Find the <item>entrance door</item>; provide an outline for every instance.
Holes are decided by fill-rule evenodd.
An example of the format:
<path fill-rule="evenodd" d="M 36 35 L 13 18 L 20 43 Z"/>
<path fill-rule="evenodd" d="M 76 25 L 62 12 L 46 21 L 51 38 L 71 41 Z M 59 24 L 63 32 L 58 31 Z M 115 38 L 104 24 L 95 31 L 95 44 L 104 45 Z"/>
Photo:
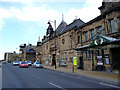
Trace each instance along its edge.
<path fill-rule="evenodd" d="M 111 64 L 112 70 L 120 70 L 120 48 L 113 48 L 112 50 L 111 48 L 112 56 L 112 66 Z"/>
<path fill-rule="evenodd" d="M 55 54 L 53 54 L 52 61 L 52 65 L 55 65 L 56 63 Z"/>
<path fill-rule="evenodd" d="M 79 65 L 79 69 L 84 69 L 83 64 L 83 57 L 79 57 L 80 62 L 79 63 L 80 67 Z"/>

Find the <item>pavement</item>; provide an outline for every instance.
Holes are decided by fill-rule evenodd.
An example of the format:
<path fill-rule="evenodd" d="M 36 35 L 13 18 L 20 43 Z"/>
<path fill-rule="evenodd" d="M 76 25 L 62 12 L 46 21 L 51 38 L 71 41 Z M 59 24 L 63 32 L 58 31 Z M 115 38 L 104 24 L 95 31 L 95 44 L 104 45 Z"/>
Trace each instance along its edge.
<path fill-rule="evenodd" d="M 73 74 L 73 69 L 72 69 L 65 67 L 57 67 L 57 69 L 55 69 L 55 66 L 44 66 L 44 68 L 51 69 L 52 70 L 56 70 L 62 72 L 64 72 L 76 75 L 81 75 L 85 77 L 88 77 L 92 79 L 95 79 L 99 81 L 111 84 L 119 85 L 120 87 L 120 83 L 118 82 L 120 82 L 120 78 L 117 77 L 120 77 L 120 74 L 118 73 L 109 72 L 95 71 L 87 71 L 75 68 L 74 71 L 74 72 Z"/>

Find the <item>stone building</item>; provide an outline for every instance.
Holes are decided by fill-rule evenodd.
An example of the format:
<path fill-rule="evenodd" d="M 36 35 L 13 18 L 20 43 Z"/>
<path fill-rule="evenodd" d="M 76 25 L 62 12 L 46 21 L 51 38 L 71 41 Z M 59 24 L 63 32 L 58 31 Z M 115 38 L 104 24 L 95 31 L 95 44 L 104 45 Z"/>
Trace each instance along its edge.
<path fill-rule="evenodd" d="M 41 45 L 42 47 L 42 42 L 40 40 L 40 36 L 39 39 L 37 43 L 36 50 L 36 60 L 41 61 L 42 64 L 42 49 Z"/>
<path fill-rule="evenodd" d="M 119 59 L 120 51 L 120 46 L 119 48 L 120 40 L 120 2 L 102 2 L 102 6 L 98 8 L 101 12 L 101 14 L 92 20 L 88 21 L 90 22 L 85 23 L 80 19 L 75 19 L 71 24 L 67 25 L 65 21 L 63 19 L 55 31 L 53 28 L 50 22 L 48 22 L 49 25 L 47 29 L 46 34 L 43 38 L 41 43 L 39 44 L 37 49 L 38 49 L 36 53 L 39 53 L 39 56 L 43 63 L 48 62 L 50 62 L 46 64 L 53 65 L 62 66 L 72 68 L 73 58 L 75 56 L 77 56 L 77 68 L 87 70 L 93 70 L 106 71 L 110 71 L 119 70 L 120 62 L 120 57 Z"/>
<path fill-rule="evenodd" d="M 109 71 L 120 70 L 120 57 L 119 59 L 120 53 L 120 2 L 103 2 L 101 7 L 99 7 L 100 12 L 101 10 L 101 15 L 100 15 L 92 20 L 79 27 L 76 32 L 77 32 L 78 36 L 80 37 L 79 42 L 77 45 L 78 49 L 77 47 L 76 49 L 80 55 L 78 55 L 78 59 L 81 63 L 81 68 L 87 70 L 94 70 L 105 71 Z"/>
<path fill-rule="evenodd" d="M 19 59 L 19 54 L 14 51 L 13 53 L 11 52 L 6 52 L 4 55 L 4 60 L 8 63 L 10 63 L 14 61 L 18 61 Z"/>
<path fill-rule="evenodd" d="M 45 35 L 42 40 L 42 44 L 43 45 L 39 46 L 39 50 L 41 47 L 41 52 L 42 62 L 45 63 L 46 61 L 50 63 L 47 64 L 51 65 L 55 65 L 55 62 L 57 66 L 71 67 L 72 61 L 72 57 L 76 55 L 75 54 L 76 50 L 73 49 L 75 49 L 75 45 L 76 37 L 75 39 L 76 33 L 74 29 L 75 27 L 79 27 L 79 26 L 84 24 L 84 22 L 83 21 L 79 19 L 75 19 L 71 24 L 67 25 L 65 21 L 63 19 L 55 31 L 54 31 L 52 26 L 49 21 L 48 25 L 49 23 L 49 25 L 47 29 L 46 35 Z"/>
<path fill-rule="evenodd" d="M 33 62 L 37 61 L 36 60 L 36 46 L 30 44 L 26 45 L 27 44 L 22 44 L 18 47 L 20 47 L 20 57 L 21 61 L 29 60 Z"/>

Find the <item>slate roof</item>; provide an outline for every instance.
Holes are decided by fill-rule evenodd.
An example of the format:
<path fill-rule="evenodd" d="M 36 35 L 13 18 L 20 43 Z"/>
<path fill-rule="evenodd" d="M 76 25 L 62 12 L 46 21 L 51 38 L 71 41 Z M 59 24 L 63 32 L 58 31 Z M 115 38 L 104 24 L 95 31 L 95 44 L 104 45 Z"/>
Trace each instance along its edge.
<path fill-rule="evenodd" d="M 56 30 L 56 35 L 59 35 L 62 30 L 64 30 L 67 25 L 66 22 L 62 21 L 59 25 Z"/>
<path fill-rule="evenodd" d="M 78 26 L 76 27 L 78 27 L 84 24 L 84 23 L 81 19 L 77 19 L 75 20 L 64 28 L 60 33 L 61 34 L 62 34 L 68 31 L 74 27 Z"/>
<path fill-rule="evenodd" d="M 110 41 L 111 42 L 118 40 L 117 39 L 112 37 L 101 35 L 100 36 Z"/>
<path fill-rule="evenodd" d="M 28 45 L 25 47 L 25 52 L 30 52 L 34 53 L 35 51 L 36 46 L 32 46 Z"/>
<path fill-rule="evenodd" d="M 61 22 L 55 31 L 56 31 L 56 35 L 58 36 L 68 31 L 77 26 L 78 27 L 86 23 L 84 22 L 80 19 L 77 19 L 75 20 L 71 23 L 70 23 L 68 26 L 64 20 Z M 50 39 L 45 39 L 45 40 L 41 42 L 43 43 L 49 40 Z"/>

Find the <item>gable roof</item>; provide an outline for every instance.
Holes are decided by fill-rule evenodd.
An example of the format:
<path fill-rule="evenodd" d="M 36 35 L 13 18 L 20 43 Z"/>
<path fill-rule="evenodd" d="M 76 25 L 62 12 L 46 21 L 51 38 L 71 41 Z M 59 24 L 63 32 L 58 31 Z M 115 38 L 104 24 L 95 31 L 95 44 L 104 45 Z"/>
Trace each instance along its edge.
<path fill-rule="evenodd" d="M 56 30 L 56 35 L 59 35 L 62 30 L 67 26 L 66 22 L 62 21 L 59 25 Z"/>
<path fill-rule="evenodd" d="M 35 52 L 36 46 L 32 46 L 28 45 L 25 47 L 25 52 L 28 52 L 26 53 L 30 52 Z M 33 51 L 31 51 L 31 50 L 32 50 Z"/>
<path fill-rule="evenodd" d="M 75 27 L 78 27 L 84 24 L 84 23 L 81 19 L 77 19 L 75 20 L 71 23 L 64 28 L 66 29 L 64 29 L 59 33 L 62 34 L 65 32 L 66 32 Z"/>

